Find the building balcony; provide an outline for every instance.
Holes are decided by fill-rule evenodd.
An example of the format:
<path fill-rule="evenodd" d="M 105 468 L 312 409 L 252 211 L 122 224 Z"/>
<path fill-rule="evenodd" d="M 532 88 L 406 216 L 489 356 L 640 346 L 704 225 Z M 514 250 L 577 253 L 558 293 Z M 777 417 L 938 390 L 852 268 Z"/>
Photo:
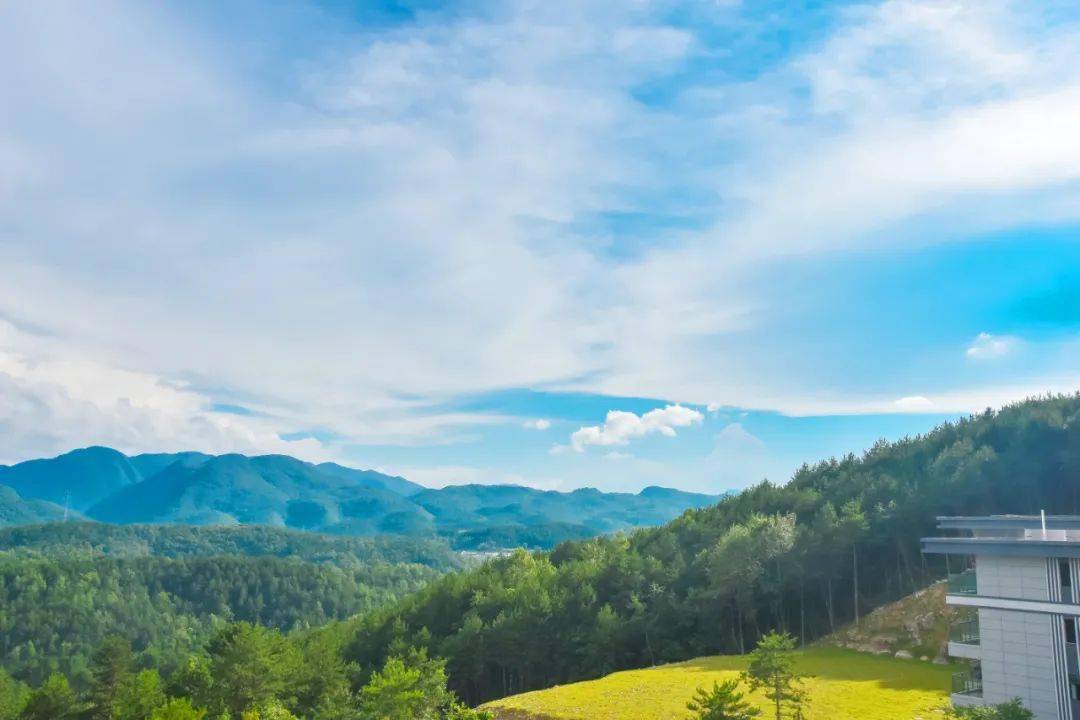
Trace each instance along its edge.
<path fill-rule="evenodd" d="M 981 659 L 980 639 L 978 617 L 957 622 L 950 629 L 948 647 L 948 653 L 950 657 L 977 660 Z"/>
<path fill-rule="evenodd" d="M 980 645 L 980 640 L 979 623 L 977 617 L 960 621 L 956 623 L 951 627 L 949 635 L 950 641 L 969 645 Z"/>
<path fill-rule="evenodd" d="M 981 673 L 976 667 L 969 670 L 952 674 L 952 692 L 953 696 L 982 698 L 983 689 Z"/>
<path fill-rule="evenodd" d="M 977 589 L 976 574 L 974 569 L 968 569 L 961 572 L 949 575 L 947 583 L 947 592 L 950 594 L 973 595 L 977 595 Z"/>

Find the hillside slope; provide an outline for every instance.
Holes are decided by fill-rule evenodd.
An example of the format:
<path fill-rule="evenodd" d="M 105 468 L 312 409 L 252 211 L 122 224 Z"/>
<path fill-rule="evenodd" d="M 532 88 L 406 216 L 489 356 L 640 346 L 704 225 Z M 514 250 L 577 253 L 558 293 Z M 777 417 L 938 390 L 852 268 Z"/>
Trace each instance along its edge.
<path fill-rule="evenodd" d="M 645 669 L 619 672 L 602 678 L 504 698 L 485 705 L 498 720 L 686 720 L 686 705 L 697 688 L 737 677 L 749 662 L 745 656 L 713 656 Z M 872 656 L 834 648 L 812 648 L 797 654 L 797 669 L 809 675 L 805 683 L 809 698 L 810 717 L 832 720 L 910 720 L 937 717 L 936 711 L 947 703 L 953 668 L 914 661 Z M 768 700 L 759 692 L 748 696 L 757 707 L 768 711 Z"/>

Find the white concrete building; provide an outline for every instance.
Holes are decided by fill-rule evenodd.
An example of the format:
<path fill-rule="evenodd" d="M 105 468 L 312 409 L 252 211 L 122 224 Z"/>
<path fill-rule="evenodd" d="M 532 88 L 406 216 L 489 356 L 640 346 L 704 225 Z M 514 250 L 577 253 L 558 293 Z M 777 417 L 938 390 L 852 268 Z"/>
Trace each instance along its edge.
<path fill-rule="evenodd" d="M 1080 620 L 1080 516 L 1004 516 L 939 518 L 939 528 L 962 535 L 922 539 L 924 553 L 945 554 L 957 572 L 950 574 L 947 604 L 970 609 L 970 617 L 954 628 L 949 645 L 950 656 L 970 661 L 970 670 L 954 676 L 952 700 L 956 705 L 997 704 L 1017 697 L 1041 720 L 1080 720 L 1080 658 L 1077 651 L 1077 624 Z"/>

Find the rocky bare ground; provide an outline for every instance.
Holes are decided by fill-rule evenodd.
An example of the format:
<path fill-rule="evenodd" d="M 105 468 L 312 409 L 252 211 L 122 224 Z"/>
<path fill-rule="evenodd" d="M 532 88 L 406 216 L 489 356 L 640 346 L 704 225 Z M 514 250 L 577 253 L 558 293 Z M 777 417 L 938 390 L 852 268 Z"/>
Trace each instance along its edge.
<path fill-rule="evenodd" d="M 949 628 L 959 617 L 959 611 L 945 605 L 945 582 L 940 582 L 898 601 L 880 607 L 863 617 L 858 625 L 850 624 L 823 640 L 822 644 L 829 644 L 869 653 L 938 662 L 945 662 Z"/>

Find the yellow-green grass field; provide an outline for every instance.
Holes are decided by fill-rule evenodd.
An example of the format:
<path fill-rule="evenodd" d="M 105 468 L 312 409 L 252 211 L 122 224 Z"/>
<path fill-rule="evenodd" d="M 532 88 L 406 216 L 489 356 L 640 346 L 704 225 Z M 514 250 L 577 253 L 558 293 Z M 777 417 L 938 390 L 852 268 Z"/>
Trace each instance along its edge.
<path fill-rule="evenodd" d="M 620 672 L 598 679 L 499 699 L 484 706 L 500 720 L 684 720 L 689 716 L 685 706 L 698 686 L 712 687 L 714 681 L 737 677 L 749 662 L 746 656 L 713 656 L 646 669 Z M 814 647 L 798 653 L 797 669 L 810 676 L 804 681 L 810 697 L 809 720 L 907 720 L 940 718 L 948 697 L 952 667 L 915 660 L 904 660 L 829 647 Z M 765 710 L 766 699 L 757 692 L 749 697 Z"/>

